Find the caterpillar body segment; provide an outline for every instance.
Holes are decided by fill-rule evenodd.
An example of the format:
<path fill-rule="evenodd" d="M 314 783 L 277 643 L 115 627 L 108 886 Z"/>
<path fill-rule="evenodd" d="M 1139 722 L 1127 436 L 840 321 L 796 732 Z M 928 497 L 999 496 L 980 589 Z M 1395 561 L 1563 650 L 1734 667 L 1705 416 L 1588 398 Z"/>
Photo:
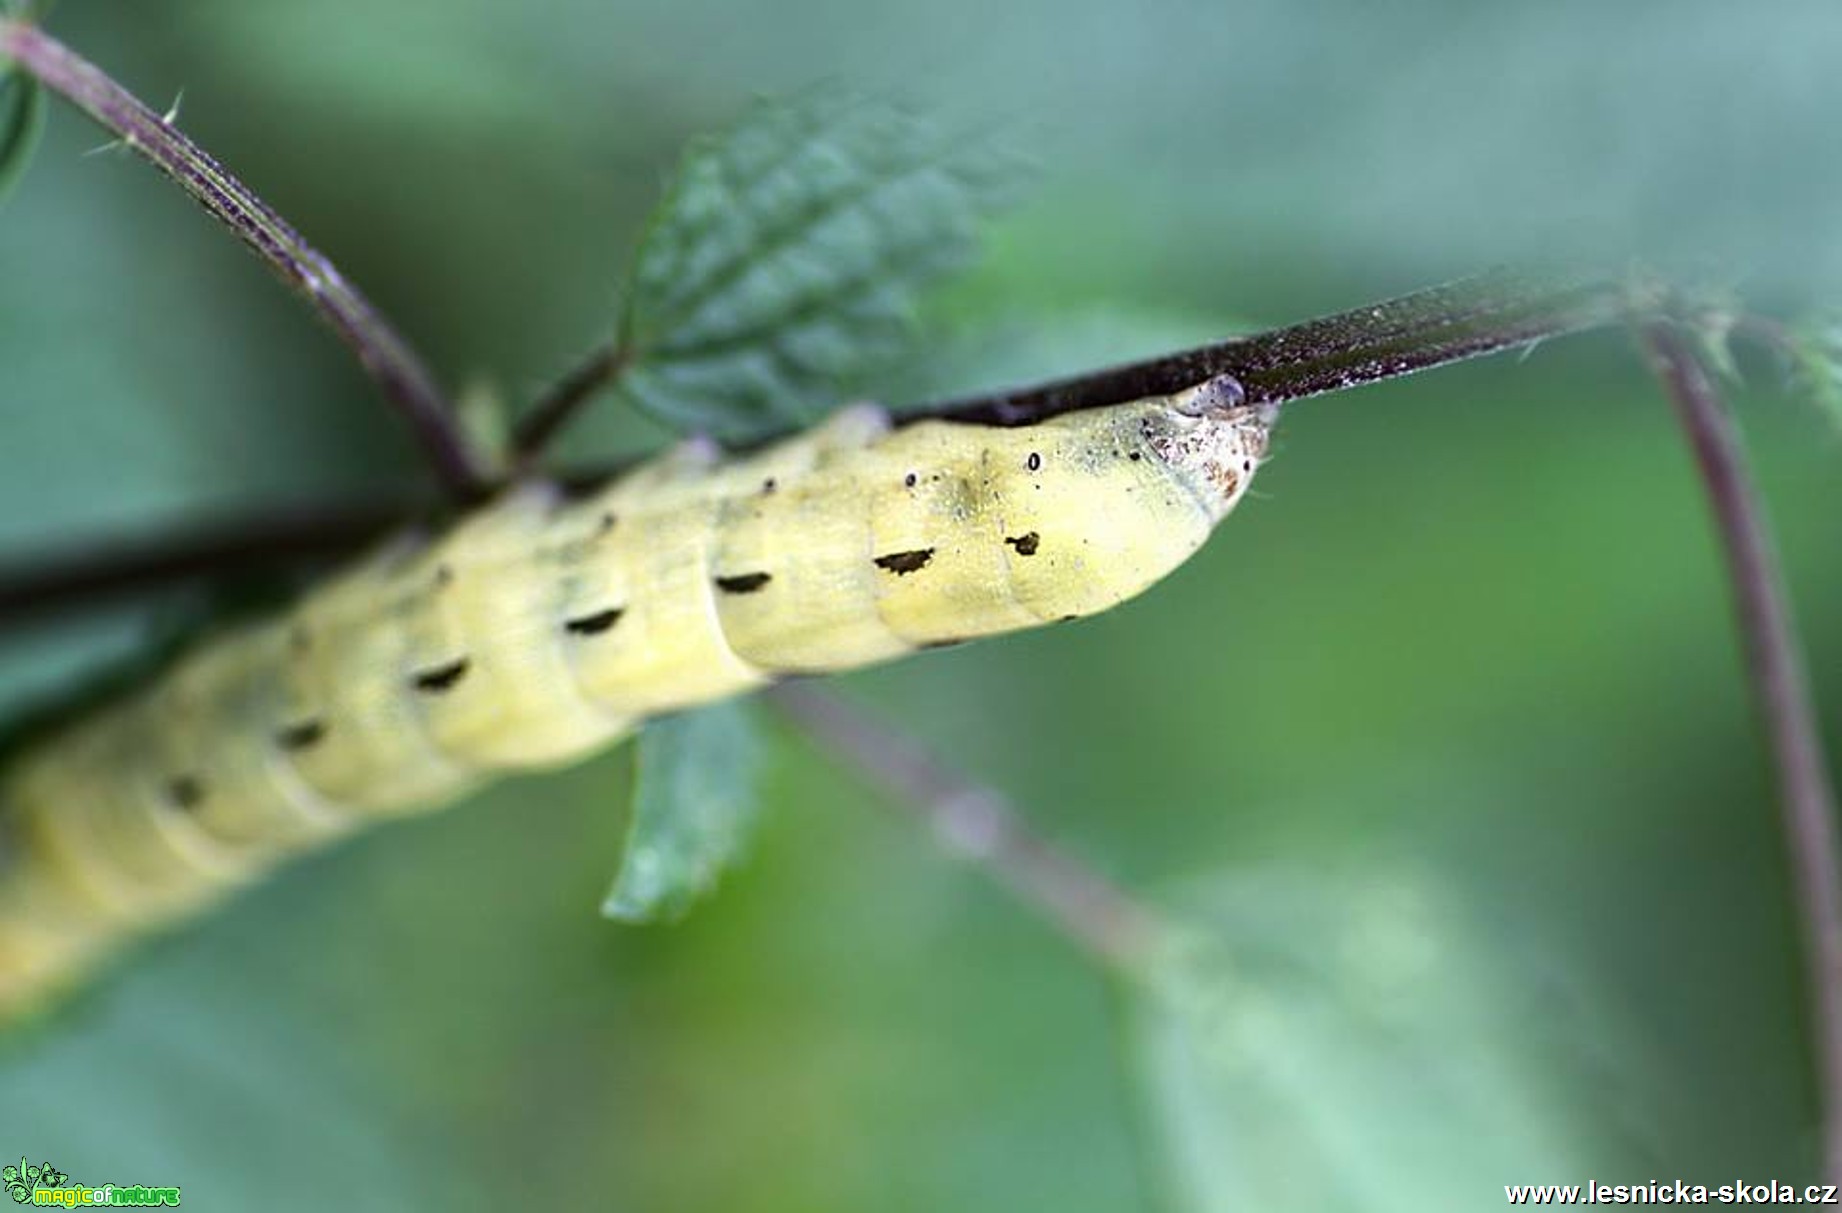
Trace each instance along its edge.
<path fill-rule="evenodd" d="M 1009 428 L 931 419 L 895 427 L 879 409 L 848 408 L 814 431 L 727 461 L 708 443 L 685 443 L 590 495 L 570 501 L 546 484 L 516 486 L 436 539 L 397 539 L 272 620 L 208 637 L 151 684 L 18 754 L 0 777 L 0 1012 L 27 1005 L 74 977 L 123 939 L 195 911 L 290 856 L 376 819 L 450 802 L 497 772 L 569 761 L 621 739 L 647 717 L 749 691 L 783 675 L 847 670 L 923 648 L 1095 613 L 1139 593 L 1185 560 L 1239 500 L 1266 452 L 1271 413 L 1241 404 L 1237 384 L 1216 380 L 1189 390 Z"/>

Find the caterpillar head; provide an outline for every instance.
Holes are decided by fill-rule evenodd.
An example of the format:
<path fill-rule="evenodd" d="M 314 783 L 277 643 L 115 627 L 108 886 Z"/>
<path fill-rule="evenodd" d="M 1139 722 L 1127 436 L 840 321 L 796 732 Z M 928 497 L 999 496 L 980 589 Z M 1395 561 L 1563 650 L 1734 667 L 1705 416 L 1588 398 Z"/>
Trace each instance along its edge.
<path fill-rule="evenodd" d="M 1182 474 L 1216 521 L 1231 511 L 1246 491 L 1254 474 L 1268 456 L 1270 432 L 1279 411 L 1275 404 L 1248 404 L 1243 386 L 1231 375 L 1220 375 L 1167 397 L 1156 419 L 1146 423 L 1145 435 L 1155 453 Z"/>

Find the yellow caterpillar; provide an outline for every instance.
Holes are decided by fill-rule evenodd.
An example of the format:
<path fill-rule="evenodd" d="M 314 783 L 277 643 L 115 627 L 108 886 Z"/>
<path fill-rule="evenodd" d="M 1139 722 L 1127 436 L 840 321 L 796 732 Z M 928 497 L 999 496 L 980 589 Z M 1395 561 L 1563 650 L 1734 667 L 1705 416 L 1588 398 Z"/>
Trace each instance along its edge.
<path fill-rule="evenodd" d="M 288 857 L 372 820 L 449 801 L 499 771 L 570 761 L 621 738 L 647 717 L 745 692 L 782 675 L 847 670 L 923 648 L 1098 613 L 1144 590 L 1187 558 L 1240 499 L 1266 452 L 1271 410 L 1247 405 L 1234 379 L 1222 376 L 1187 390 L 1011 428 L 932 419 L 896 426 L 878 408 L 848 408 L 814 431 L 726 462 L 709 443 L 689 442 L 578 501 L 545 483 L 516 487 L 433 541 L 397 540 L 273 620 L 216 636 L 185 655 L 152 685 L 53 735 L 0 774 L 7 852 L 0 866 L 0 1012 L 29 1004 L 72 979 L 117 942 L 191 912 Z"/>

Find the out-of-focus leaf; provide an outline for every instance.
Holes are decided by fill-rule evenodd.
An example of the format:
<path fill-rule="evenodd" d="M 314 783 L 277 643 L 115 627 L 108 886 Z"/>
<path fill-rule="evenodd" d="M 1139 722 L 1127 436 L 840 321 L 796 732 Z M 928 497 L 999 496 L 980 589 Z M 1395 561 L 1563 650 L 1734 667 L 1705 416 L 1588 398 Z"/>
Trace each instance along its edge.
<path fill-rule="evenodd" d="M 735 437 L 809 420 L 835 405 L 852 379 L 900 350 L 912 330 L 917 290 L 971 256 L 980 218 L 997 203 L 1014 174 L 1004 158 L 978 141 L 946 136 L 903 110 L 822 89 L 791 102 L 761 104 L 732 131 L 694 146 L 647 230 L 635 260 L 621 332 L 635 359 L 624 386 L 636 404 L 676 427 Z"/>
<path fill-rule="evenodd" d="M 1348 879 L 1243 878 L 1211 887 L 1136 1008 L 1134 1039 L 1176 1207 L 1193 1213 L 1253 1209 L 1359 1210 L 1364 1213 L 1479 1207 L 1501 1197 L 1505 1183 L 1573 1183 L 1592 1173 L 1607 1140 L 1630 1132 L 1616 1122 L 1617 1095 L 1595 1103 L 1595 1121 L 1567 1105 L 1563 1088 L 1631 1064 L 1604 1024 L 1579 1022 L 1593 1008 L 1569 987 L 1543 983 L 1536 948 L 1500 959 L 1465 936 L 1456 904 L 1445 905 L 1423 881 L 1393 873 Z"/>
<path fill-rule="evenodd" d="M 1842 433 L 1842 318 L 1834 315 L 1805 321 L 1793 332 L 1790 351 L 1795 363 L 1794 370 L 1800 392 L 1821 409 L 1838 431 Z"/>
<path fill-rule="evenodd" d="M 489 466 L 502 471 L 508 468 L 511 448 L 509 415 L 504 394 L 495 382 L 482 377 L 466 382 L 457 396 L 455 414 L 467 442 Z"/>
<path fill-rule="evenodd" d="M 604 915 L 632 923 L 679 916 L 699 897 L 710 891 L 744 846 L 758 811 L 758 776 L 764 747 L 748 707 L 726 702 L 649 724 L 638 740 L 637 779 L 632 820 L 619 873 L 603 907 Z"/>
<path fill-rule="evenodd" d="M 1703 359 L 1719 376 L 1730 382 L 1738 383 L 1742 378 L 1733 353 L 1732 339 L 1740 314 L 1737 303 L 1727 306 L 1711 307 L 1698 315 L 1690 331 Z"/>
<path fill-rule="evenodd" d="M 36 80 L 0 60 L 0 204 L 4 200 L 25 169 L 36 146 L 44 124 L 45 106 L 44 91 Z"/>

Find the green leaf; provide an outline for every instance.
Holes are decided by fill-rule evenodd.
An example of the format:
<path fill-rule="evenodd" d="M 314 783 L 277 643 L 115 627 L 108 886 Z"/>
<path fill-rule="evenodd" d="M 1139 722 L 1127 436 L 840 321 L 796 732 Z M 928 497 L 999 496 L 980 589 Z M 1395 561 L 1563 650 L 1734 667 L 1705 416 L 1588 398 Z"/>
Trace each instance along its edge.
<path fill-rule="evenodd" d="M 899 353 L 912 335 L 918 290 L 971 257 L 980 220 L 997 205 L 1015 173 L 1012 162 L 974 140 L 950 138 L 896 107 L 822 89 L 789 102 L 759 104 L 733 131 L 693 146 L 642 239 L 631 276 L 620 336 L 635 358 L 623 387 L 637 405 L 676 427 L 736 438 L 809 421 L 836 406 L 849 382 Z"/>
<path fill-rule="evenodd" d="M 44 91 L 35 79 L 0 61 L 0 202 L 4 199 L 22 174 L 36 146 L 43 127 L 46 109 Z"/>
<path fill-rule="evenodd" d="M 1424 877 L 1408 872 L 1370 869 L 1336 877 L 1271 874 L 1215 881 L 1190 903 L 1186 930 L 1164 954 L 1132 1014 L 1132 1038 L 1175 1208 L 1190 1211 L 1303 1208 L 1366 1213 L 1480 1207 L 1507 1182 L 1566 1182 L 1612 1165 L 1628 1131 L 1619 1105 L 1630 1093 L 1607 1089 L 1606 1075 L 1626 1071 L 1640 1051 L 1607 1026 L 1584 981 L 1560 982 L 1527 940 L 1506 944 L 1499 933 L 1468 933 L 1463 898 L 1442 896 Z"/>
<path fill-rule="evenodd" d="M 731 702 L 715 705 L 649 724 L 639 738 L 633 817 L 619 873 L 602 909 L 605 916 L 633 923 L 680 917 L 696 899 L 713 889 L 721 873 L 739 856 L 758 813 L 758 783 L 763 747 L 755 721 L 746 705 Z"/>
<path fill-rule="evenodd" d="M 1825 414 L 1838 431 L 1842 433 L 1842 316 L 1809 318 L 1792 331 L 1790 353 L 1794 361 L 1794 372 L 1800 391 Z"/>

